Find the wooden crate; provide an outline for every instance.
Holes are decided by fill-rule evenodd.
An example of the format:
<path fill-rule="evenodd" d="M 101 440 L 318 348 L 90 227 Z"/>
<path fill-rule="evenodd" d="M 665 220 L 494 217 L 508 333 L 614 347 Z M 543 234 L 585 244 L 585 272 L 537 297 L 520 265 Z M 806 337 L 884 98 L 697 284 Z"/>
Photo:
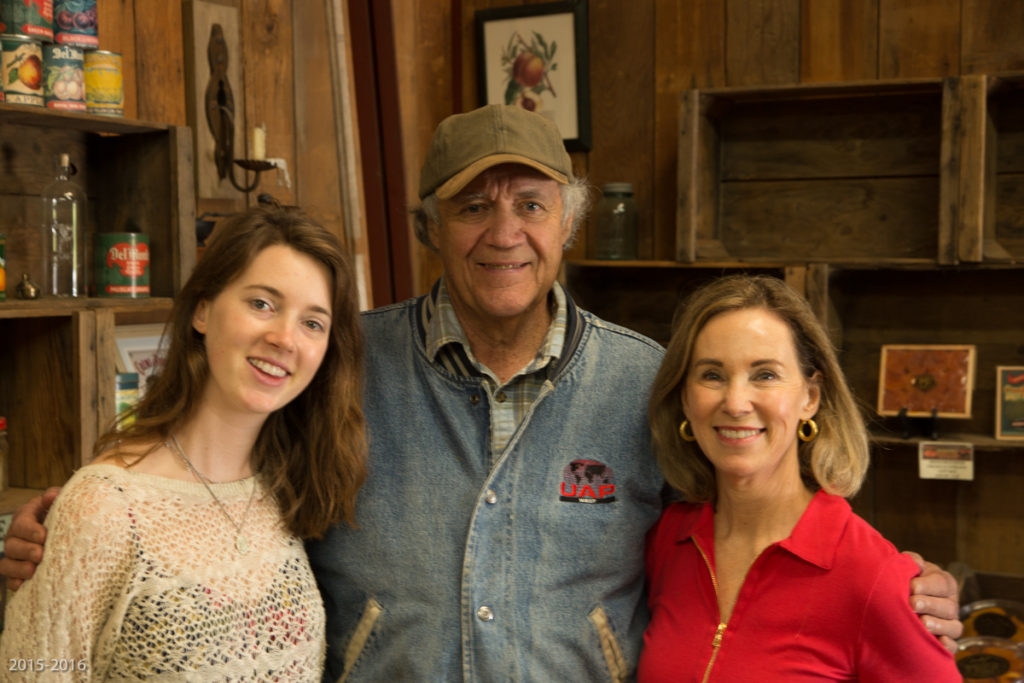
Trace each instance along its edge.
<path fill-rule="evenodd" d="M 774 87 L 691 90 L 683 94 L 680 115 L 677 233 L 678 261 L 783 259 L 787 262 L 816 261 L 843 262 L 933 262 L 939 257 L 941 233 L 951 226 L 940 226 L 940 206 L 949 187 L 942 174 L 943 142 L 943 82 L 939 79 Z"/>

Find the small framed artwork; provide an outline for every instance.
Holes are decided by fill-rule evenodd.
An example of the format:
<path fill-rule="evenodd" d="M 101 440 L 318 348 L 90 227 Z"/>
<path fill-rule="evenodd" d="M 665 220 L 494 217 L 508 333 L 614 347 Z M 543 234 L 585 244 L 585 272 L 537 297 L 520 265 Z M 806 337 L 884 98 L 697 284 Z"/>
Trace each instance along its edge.
<path fill-rule="evenodd" d="M 164 324 L 138 324 L 136 325 L 119 325 L 115 327 L 115 340 L 118 351 L 117 368 L 118 373 L 137 373 L 139 396 L 144 394 L 147 382 L 161 370 L 166 362 L 167 340 L 163 338 Z"/>
<path fill-rule="evenodd" d="M 997 373 L 996 418 L 996 428 L 995 435 L 997 439 L 1008 440 L 1024 440 L 1024 366 L 999 366 L 995 369 Z"/>
<path fill-rule="evenodd" d="M 974 345 L 882 345 L 877 411 L 882 416 L 906 415 L 912 417 L 971 418 L 976 358 L 976 350 Z"/>
<path fill-rule="evenodd" d="M 480 105 L 497 103 L 518 106 L 550 117 L 558 126 L 568 151 L 588 151 L 591 144 L 588 75 L 587 0 L 568 1 L 479 10 L 475 14 L 478 89 Z"/>

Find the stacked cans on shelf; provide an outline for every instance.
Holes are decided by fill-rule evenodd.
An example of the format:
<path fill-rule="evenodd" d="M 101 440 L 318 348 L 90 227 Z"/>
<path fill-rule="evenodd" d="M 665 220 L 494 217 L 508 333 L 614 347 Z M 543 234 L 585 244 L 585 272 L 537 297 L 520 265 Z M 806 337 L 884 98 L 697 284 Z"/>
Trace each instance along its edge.
<path fill-rule="evenodd" d="M 46 107 L 57 110 L 85 112 L 104 115 L 123 116 L 123 92 L 122 59 L 120 54 L 99 49 L 96 0 L 0 0 L 0 43 L 2 47 L 2 89 L 0 100 L 12 104 Z"/>

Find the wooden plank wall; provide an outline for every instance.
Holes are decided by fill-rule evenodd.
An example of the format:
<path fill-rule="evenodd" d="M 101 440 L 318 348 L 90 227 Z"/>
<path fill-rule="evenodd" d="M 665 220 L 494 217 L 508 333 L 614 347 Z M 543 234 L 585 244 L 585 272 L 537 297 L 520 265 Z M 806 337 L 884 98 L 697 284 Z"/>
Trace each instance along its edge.
<path fill-rule="evenodd" d="M 335 103 L 332 92 L 329 40 L 336 39 L 327 19 L 326 2 L 318 0 L 206 0 L 239 9 L 243 55 L 230 55 L 244 65 L 244 100 L 236 94 L 236 109 L 245 114 L 239 125 L 249 132 L 255 125 L 267 125 L 267 157 L 285 159 L 292 187 L 277 182 L 284 178 L 273 171 L 264 174 L 247 201 L 251 204 L 260 192 L 269 192 L 284 204 L 298 204 L 340 235 L 345 234 L 342 212 Z M 190 125 L 186 102 L 184 0 L 98 0 L 100 48 L 122 53 L 125 90 L 125 117 L 182 125 Z M 245 200 L 204 200 L 201 196 L 197 200 L 197 216 L 205 211 L 231 212 L 244 207 Z"/>
<path fill-rule="evenodd" d="M 680 96 L 686 88 L 939 77 L 1024 70 L 1024 2 L 1007 0 L 588 0 L 592 152 L 574 154 L 574 165 L 597 187 L 608 181 L 632 181 L 640 212 L 640 258 L 673 260 L 675 252 L 675 218 L 677 203 L 677 143 Z M 935 562 L 966 561 L 979 569 L 1020 573 L 1024 554 L 1022 543 L 1020 520 L 1024 514 L 1018 486 L 1024 478 L 1018 452 L 984 452 L 978 461 L 979 479 L 973 484 L 918 482 L 914 454 L 902 451 L 881 455 L 857 508 L 905 548 L 910 544 Z M 477 104 L 474 14 L 479 9 L 542 2 L 546 0 L 392 0 L 396 25 L 408 202 L 414 206 L 419 170 L 434 126 L 448 114 L 473 108 Z M 436 257 L 421 249 L 416 255 L 416 291 L 426 291 L 441 270 Z M 586 234 L 568 256 L 583 257 Z M 996 531 L 979 534 L 982 525 Z"/>

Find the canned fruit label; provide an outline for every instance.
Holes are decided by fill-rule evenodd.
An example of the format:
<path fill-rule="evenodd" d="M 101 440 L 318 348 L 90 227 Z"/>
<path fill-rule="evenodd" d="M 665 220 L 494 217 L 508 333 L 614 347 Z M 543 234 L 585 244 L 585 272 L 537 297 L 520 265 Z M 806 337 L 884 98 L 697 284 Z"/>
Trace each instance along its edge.
<path fill-rule="evenodd" d="M 86 111 L 85 90 L 82 49 L 75 46 L 48 44 L 43 48 L 45 77 L 44 86 L 44 98 L 46 106 L 53 109 L 79 111 Z"/>
<path fill-rule="evenodd" d="M 99 43 L 97 33 L 97 17 L 96 0 L 55 0 L 53 9 L 54 39 L 56 43 L 79 46 L 87 48 L 96 48 Z"/>
<path fill-rule="evenodd" d="M 20 37 L 4 36 L 0 39 L 3 48 L 2 67 L 3 88 L 8 103 L 27 104 L 41 106 L 43 102 L 43 68 L 41 47 L 38 42 Z"/>
<path fill-rule="evenodd" d="M 122 62 L 121 55 L 114 53 L 95 51 L 85 52 L 84 64 L 87 108 L 90 113 L 123 116 L 123 83 L 121 66 Z"/>
<path fill-rule="evenodd" d="M 45 41 L 53 41 L 53 0 L 1 0 L 2 4 L 0 11 L 7 26 L 6 31 L 13 34 L 21 34 Z"/>
<path fill-rule="evenodd" d="M 95 275 L 97 296 L 116 297 L 148 297 L 150 292 L 149 276 L 150 254 L 147 235 L 139 233 L 102 233 L 96 235 L 96 271 Z"/>

